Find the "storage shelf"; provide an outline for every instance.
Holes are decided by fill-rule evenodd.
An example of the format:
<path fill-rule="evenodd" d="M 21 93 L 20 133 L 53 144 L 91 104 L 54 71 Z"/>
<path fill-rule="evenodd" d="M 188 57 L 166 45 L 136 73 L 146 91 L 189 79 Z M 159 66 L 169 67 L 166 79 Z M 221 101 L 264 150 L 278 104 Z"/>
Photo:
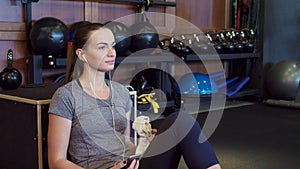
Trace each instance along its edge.
<path fill-rule="evenodd" d="M 175 57 L 178 57 L 171 54 L 157 54 L 155 55 L 145 55 L 135 56 L 121 57 L 117 57 L 116 60 L 116 64 L 125 63 L 136 63 L 153 62 L 171 62 L 175 61 Z"/>
<path fill-rule="evenodd" d="M 151 5 L 165 6 L 169 6 L 174 7 L 176 6 L 176 3 L 174 2 L 169 2 L 165 1 L 167 2 L 161 1 L 151 1 Z M 143 4 L 143 1 L 137 0 L 104 0 L 104 2 L 114 2 L 123 3 L 121 2 L 130 3 L 136 3 L 138 4 L 142 2 Z M 100 0 L 100 2 L 103 2 L 103 0 Z"/>
<path fill-rule="evenodd" d="M 218 54 L 198 55 L 188 55 L 183 57 L 183 60 L 186 61 L 191 61 L 208 60 L 216 60 L 220 59 L 223 60 L 240 59 L 241 59 L 259 58 L 261 54 L 257 53 L 232 53 L 230 54 Z"/>
<path fill-rule="evenodd" d="M 212 55 L 214 54 L 202 55 L 189 55 L 181 57 L 181 59 L 188 62 L 193 61 L 216 60 L 220 59 L 223 60 L 242 59 L 259 58 L 261 54 L 257 53 L 233 53 L 231 54 L 218 54 Z M 127 63 L 134 63 L 153 62 L 171 62 L 175 61 L 175 57 L 178 57 L 169 53 L 170 54 L 165 53 L 167 54 L 147 55 L 149 56 L 143 55 L 139 56 L 121 57 L 117 57 L 116 62 L 116 64 L 119 64 L 124 61 Z M 125 60 L 126 58 L 126 62 Z"/>
<path fill-rule="evenodd" d="M 0 39 L 1 41 L 14 40 L 23 40 L 23 41 L 27 40 L 26 32 L 25 23 L 21 22 L 0 22 Z"/>

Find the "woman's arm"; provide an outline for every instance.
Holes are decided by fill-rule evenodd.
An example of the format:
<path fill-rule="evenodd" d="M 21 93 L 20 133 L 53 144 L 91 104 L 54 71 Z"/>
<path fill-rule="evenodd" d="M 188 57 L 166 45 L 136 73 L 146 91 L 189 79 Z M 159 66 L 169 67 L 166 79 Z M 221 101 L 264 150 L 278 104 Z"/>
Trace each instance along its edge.
<path fill-rule="evenodd" d="M 49 114 L 49 118 L 48 139 L 48 157 L 49 167 L 52 169 L 80 169 L 82 168 L 78 166 L 71 162 L 67 160 L 67 151 L 69 142 L 71 126 L 71 121 L 62 117 L 53 114 Z"/>

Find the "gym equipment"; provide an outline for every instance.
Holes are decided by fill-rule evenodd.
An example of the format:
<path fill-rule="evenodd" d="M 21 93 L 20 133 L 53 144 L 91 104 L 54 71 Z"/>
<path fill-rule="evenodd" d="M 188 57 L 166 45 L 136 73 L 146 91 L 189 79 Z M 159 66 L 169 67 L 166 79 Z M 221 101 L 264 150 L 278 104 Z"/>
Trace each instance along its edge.
<path fill-rule="evenodd" d="M 9 49 L 7 53 L 7 67 L 3 69 L 0 73 L 0 85 L 2 89 L 11 90 L 17 89 L 21 84 L 22 82 L 22 76 L 19 70 L 13 67 L 13 53 L 12 49 Z"/>
<path fill-rule="evenodd" d="M 136 22 L 136 23 L 129 27 L 130 30 L 132 35 L 131 40 L 130 51 L 133 52 L 134 52 L 145 49 L 157 48 L 157 47 L 159 44 L 159 36 L 156 29 L 148 20 L 144 14 L 138 14 L 144 16 L 144 20 Z"/>
<path fill-rule="evenodd" d="M 66 48 L 68 40 L 69 40 L 69 31 L 67 27 L 63 22 L 56 18 L 50 17 L 45 17 L 36 21 L 30 31 L 30 39 L 32 47 L 32 48 L 37 55 L 52 56 L 58 56 L 64 52 Z"/>
<path fill-rule="evenodd" d="M 159 69 L 154 68 L 150 68 L 142 71 L 135 75 L 130 83 L 130 87 L 131 85 L 137 93 L 138 99 L 137 103 L 139 103 L 137 107 L 138 110 L 143 111 L 148 110 L 151 106 L 151 101 L 153 105 L 152 107 L 155 108 L 158 106 L 152 101 L 154 101 L 159 104 L 161 102 L 167 102 L 167 104 L 164 112 L 162 113 L 165 115 L 169 113 L 169 109 L 171 113 L 173 109 L 176 108 L 180 107 L 180 95 L 176 92 L 177 86 L 177 84 L 175 80 L 171 75 L 164 71 Z M 165 97 L 161 97 L 159 93 L 154 93 L 156 95 L 153 95 L 153 91 L 155 92 L 155 88 L 160 90 L 164 93 Z M 149 98 L 151 98 L 150 102 Z"/>
<path fill-rule="evenodd" d="M 268 99 L 266 100 L 266 104 L 277 106 L 282 106 L 287 107 L 300 109 L 300 81 L 299 83 L 295 99 L 293 100 L 284 100 Z"/>
<path fill-rule="evenodd" d="M 180 87 L 179 92 L 182 94 L 199 95 L 216 93 L 218 89 L 217 90 L 217 86 L 214 81 L 211 80 L 209 76 L 201 73 L 195 72 L 194 73 L 190 73 L 186 74 L 180 78 L 178 82 L 178 86 Z"/>
<path fill-rule="evenodd" d="M 159 104 L 155 101 L 158 99 L 155 98 L 156 96 L 155 97 L 156 93 L 154 92 L 150 92 L 149 94 L 145 93 L 147 94 L 142 94 L 137 97 L 138 101 L 137 100 L 137 104 L 143 105 L 147 105 L 151 104 L 153 109 L 154 113 L 158 113 L 158 109 L 160 108 Z"/>
<path fill-rule="evenodd" d="M 193 33 L 192 38 L 190 38 L 191 43 L 192 42 L 189 46 L 193 49 L 195 48 L 200 49 L 200 52 L 205 54 L 210 52 L 209 48 L 213 45 L 210 44 L 208 39 L 207 38 L 205 34 L 194 34 Z"/>
<path fill-rule="evenodd" d="M 230 98 L 236 94 L 243 88 L 250 79 L 250 78 L 251 77 L 247 76 L 243 78 L 234 77 L 226 80 L 226 93 L 225 93 L 228 98 Z M 218 86 L 219 88 L 222 86 Z"/>
<path fill-rule="evenodd" d="M 192 44 L 191 40 L 186 39 L 185 35 L 181 35 L 181 37 L 175 36 L 174 35 L 171 39 L 171 44 L 170 48 L 172 52 L 179 56 L 190 54 L 192 53 L 192 49 L 190 47 L 191 43 Z"/>
<path fill-rule="evenodd" d="M 225 44 L 224 43 L 222 39 L 223 38 L 224 38 L 223 34 L 221 32 L 220 34 L 215 32 L 216 31 L 212 31 L 205 33 L 205 35 L 210 42 L 210 43 L 215 49 L 219 54 L 224 53 Z"/>
<path fill-rule="evenodd" d="M 244 28 L 240 30 L 232 29 L 234 28 L 230 28 L 222 31 L 212 30 L 205 33 L 207 37 L 215 48 L 217 52 L 221 54 L 226 53 L 250 53 L 254 52 L 255 44 L 255 33 L 253 29 L 248 28 Z"/>
<path fill-rule="evenodd" d="M 209 50 L 209 41 L 205 35 L 197 34 L 182 34 L 180 35 L 174 35 L 174 36 L 163 39 L 160 41 L 159 46 L 161 49 L 166 50 L 175 54 L 180 57 L 183 56 L 185 56 L 189 54 L 193 54 L 195 53 L 193 50 L 197 49 L 198 53 L 200 52 L 201 53 L 207 54 Z"/>
<path fill-rule="evenodd" d="M 28 47 L 27 48 L 29 56 L 28 57 L 28 66 L 29 70 L 28 77 L 28 83 L 42 83 L 42 72 L 41 72 L 43 67 L 40 66 L 42 60 L 39 56 L 36 60 L 36 56 L 39 54 L 33 52 L 33 49 L 31 43 L 27 43 Z M 126 4 L 130 3 L 138 7 L 138 10 L 142 9 L 139 7 L 144 6 L 148 6 L 146 7 L 155 6 L 159 6 L 174 7 L 176 6 L 176 2 L 165 2 L 161 1 L 145 0 L 107 0 L 107 3 L 126 3 Z M 26 26 L 26 33 L 28 37 L 30 37 L 30 33 L 33 26 L 32 13 L 32 4 L 33 2 L 37 2 L 39 0 L 22 0 L 22 4 L 24 5 L 24 11 Z M 63 63 L 59 65 L 65 66 L 66 64 L 65 58 L 59 58 L 60 63 Z M 59 59 L 55 59 L 56 64 L 58 60 Z"/>
<path fill-rule="evenodd" d="M 253 29 L 247 28 L 245 28 L 241 30 L 241 40 L 243 43 L 245 47 L 244 52 L 253 52 L 255 47 L 255 33 Z"/>
<path fill-rule="evenodd" d="M 224 78 L 224 72 L 220 71 L 222 72 L 218 72 L 211 74 L 204 74 L 197 72 L 189 73 L 184 75 L 179 79 L 177 92 L 181 94 L 182 95 L 203 95 L 220 94 L 224 94 L 229 98 L 233 96 L 241 90 L 246 84 L 250 79 L 251 78 L 247 76 L 243 78 L 236 77 L 225 79 Z"/>
<path fill-rule="evenodd" d="M 218 72 L 211 74 L 210 75 L 211 79 L 216 83 L 218 89 L 218 93 L 226 94 L 227 98 L 231 98 L 237 94 L 247 83 L 249 80 L 250 82 L 250 78 L 249 76 L 241 77 L 236 76 L 236 77 L 227 78 L 223 80 L 224 76 L 224 72 L 220 71 L 222 72 Z"/>
<path fill-rule="evenodd" d="M 120 22 L 114 21 L 110 21 L 112 22 L 107 22 L 105 25 L 112 31 L 115 37 L 116 43 L 116 47 L 115 47 L 117 54 L 117 56 L 126 56 L 130 55 L 131 52 L 130 52 L 129 48 L 131 44 L 131 33 L 128 27 L 124 24 Z"/>
<path fill-rule="evenodd" d="M 160 40 L 159 46 L 160 48 L 169 52 L 172 50 L 170 48 L 172 44 L 171 42 L 171 38 L 169 38 L 171 37 Z"/>
<path fill-rule="evenodd" d="M 296 61 L 285 60 L 279 62 L 272 66 L 268 72 L 267 73 L 266 81 L 265 82 L 267 91 L 270 96 L 271 97 L 266 100 L 266 104 L 277 106 L 282 106 L 294 108 L 300 108 L 300 62 Z"/>
<path fill-rule="evenodd" d="M 235 29 L 230 28 L 230 29 L 224 31 L 225 39 L 226 39 L 225 44 L 225 53 L 237 53 L 237 49 L 238 35 L 237 37 L 238 31 Z M 239 52 L 241 52 L 240 50 Z"/>
<path fill-rule="evenodd" d="M 37 169 L 49 169 L 48 162 L 47 140 L 48 122 L 48 116 L 47 114 L 51 97 L 61 84 L 47 83 L 35 85 L 30 84 L 22 86 L 15 90 L 1 90 L 0 99 L 1 112 L 0 129 L 1 136 L 0 143 L 0 150 L 7 153 L 1 158 L 1 168 L 20 169 L 18 168 Z"/>
<path fill-rule="evenodd" d="M 272 99 L 287 100 L 293 100 L 295 99 L 299 84 L 300 78 L 300 62 L 287 60 L 283 60 L 275 64 L 271 67 L 267 73 L 265 84 L 266 84 L 266 88 L 268 93 Z"/>

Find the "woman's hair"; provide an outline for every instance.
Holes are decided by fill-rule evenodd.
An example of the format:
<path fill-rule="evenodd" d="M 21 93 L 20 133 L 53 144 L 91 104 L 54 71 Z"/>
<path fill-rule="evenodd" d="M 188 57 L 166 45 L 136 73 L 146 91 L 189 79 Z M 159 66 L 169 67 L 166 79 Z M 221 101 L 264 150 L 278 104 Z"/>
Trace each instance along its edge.
<path fill-rule="evenodd" d="M 67 66 L 66 70 L 65 83 L 69 82 L 73 79 L 76 79 L 82 74 L 83 70 L 83 62 L 80 60 L 79 60 L 77 55 L 76 52 L 77 49 L 81 49 L 84 47 L 91 35 L 91 32 L 95 31 L 101 28 L 103 28 L 104 25 L 100 23 L 94 23 L 86 22 L 85 24 L 81 26 L 76 30 L 74 35 L 73 40 L 71 47 L 68 51 L 67 58 Z M 76 67 L 75 69 L 75 65 L 76 63 Z"/>

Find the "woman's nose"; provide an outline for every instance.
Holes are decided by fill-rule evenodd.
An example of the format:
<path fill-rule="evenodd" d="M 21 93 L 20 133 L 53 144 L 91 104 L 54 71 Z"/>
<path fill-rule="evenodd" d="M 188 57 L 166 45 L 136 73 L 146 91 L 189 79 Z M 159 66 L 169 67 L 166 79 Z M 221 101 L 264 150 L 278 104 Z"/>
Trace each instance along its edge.
<path fill-rule="evenodd" d="M 108 56 L 115 56 L 116 54 L 116 52 L 115 47 L 114 49 L 113 47 L 109 49 L 108 52 Z"/>

